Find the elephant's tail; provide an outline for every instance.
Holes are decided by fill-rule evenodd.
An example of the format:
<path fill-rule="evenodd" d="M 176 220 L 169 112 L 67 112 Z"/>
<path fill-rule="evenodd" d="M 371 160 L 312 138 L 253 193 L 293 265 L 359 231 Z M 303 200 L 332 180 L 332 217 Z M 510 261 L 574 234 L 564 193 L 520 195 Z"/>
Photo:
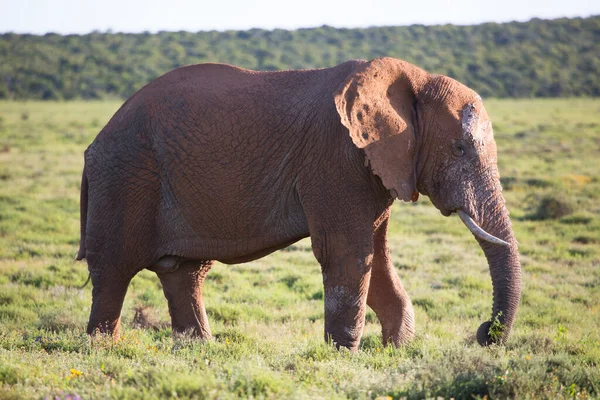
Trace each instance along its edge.
<path fill-rule="evenodd" d="M 84 167 L 82 178 L 80 200 L 80 241 L 79 250 L 76 257 L 76 260 L 81 260 L 86 257 L 86 232 L 87 220 L 88 198 L 88 180 L 86 172 L 86 168 Z"/>

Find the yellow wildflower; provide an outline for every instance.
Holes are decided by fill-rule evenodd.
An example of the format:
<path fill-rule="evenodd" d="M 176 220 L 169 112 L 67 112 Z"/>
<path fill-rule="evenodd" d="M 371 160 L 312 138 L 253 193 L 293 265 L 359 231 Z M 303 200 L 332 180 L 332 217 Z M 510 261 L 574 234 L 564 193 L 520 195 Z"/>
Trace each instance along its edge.
<path fill-rule="evenodd" d="M 72 368 L 71 370 L 70 368 L 70 375 L 66 376 L 65 380 L 69 381 L 69 380 L 77 378 L 77 377 L 82 375 L 82 372 L 76 369 Z"/>

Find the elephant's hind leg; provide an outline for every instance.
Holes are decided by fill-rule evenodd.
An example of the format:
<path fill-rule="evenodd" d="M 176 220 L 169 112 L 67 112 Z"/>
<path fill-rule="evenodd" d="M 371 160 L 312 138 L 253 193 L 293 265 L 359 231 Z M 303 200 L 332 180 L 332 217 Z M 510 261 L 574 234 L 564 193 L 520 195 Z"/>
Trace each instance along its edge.
<path fill-rule="evenodd" d="M 167 297 L 172 323 L 172 328 L 175 333 L 189 333 L 202 339 L 210 339 L 211 335 L 202 295 L 202 288 L 204 279 L 214 261 L 182 260 L 175 267 L 167 270 L 156 268 L 152 268 L 157 274 L 161 281 L 166 299 Z"/>
<path fill-rule="evenodd" d="M 105 271 L 105 273 L 99 273 L 91 272 L 91 278 L 93 286 L 92 295 L 92 307 L 87 329 L 87 334 L 104 333 L 110 334 L 117 339 L 120 332 L 120 327 L 121 311 L 128 286 L 133 276 L 123 276 L 116 274 L 109 273 Z"/>
<path fill-rule="evenodd" d="M 397 346 L 407 342 L 414 337 L 414 313 L 411 301 L 403 286 L 390 258 L 387 243 L 387 229 L 388 219 L 381 224 L 375 235 L 374 246 L 374 255 L 371 274 L 370 287 L 367 299 L 367 303 L 375 312 L 382 326 L 383 343 L 387 344 L 392 343 Z"/>

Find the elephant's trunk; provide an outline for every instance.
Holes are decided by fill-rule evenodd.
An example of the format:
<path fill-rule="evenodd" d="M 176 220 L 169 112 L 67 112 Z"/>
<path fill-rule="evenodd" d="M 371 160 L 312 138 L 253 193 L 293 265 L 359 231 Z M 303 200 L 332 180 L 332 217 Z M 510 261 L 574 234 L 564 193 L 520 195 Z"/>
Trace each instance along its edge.
<path fill-rule="evenodd" d="M 490 270 L 493 286 L 493 308 L 491 321 L 484 322 L 479 328 L 477 334 L 477 339 L 480 345 L 486 346 L 495 343 L 501 344 L 506 342 L 514 322 L 521 295 L 521 268 L 517 246 L 507 209 L 500 193 L 496 192 L 493 199 L 486 204 L 486 209 L 481 213 L 480 224 L 484 230 L 495 237 L 507 242 L 508 246 L 490 242 L 480 238 L 477 239 L 485 254 Z"/>

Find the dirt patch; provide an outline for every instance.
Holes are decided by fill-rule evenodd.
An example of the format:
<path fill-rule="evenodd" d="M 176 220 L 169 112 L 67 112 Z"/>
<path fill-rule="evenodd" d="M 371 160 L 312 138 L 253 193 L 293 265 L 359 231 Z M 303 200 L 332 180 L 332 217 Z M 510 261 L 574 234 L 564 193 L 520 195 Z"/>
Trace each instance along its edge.
<path fill-rule="evenodd" d="M 135 312 L 133 320 L 133 325 L 137 327 L 145 329 L 150 328 L 150 329 L 159 330 L 163 328 L 166 324 L 159 321 L 152 307 L 139 305 L 135 308 Z"/>

